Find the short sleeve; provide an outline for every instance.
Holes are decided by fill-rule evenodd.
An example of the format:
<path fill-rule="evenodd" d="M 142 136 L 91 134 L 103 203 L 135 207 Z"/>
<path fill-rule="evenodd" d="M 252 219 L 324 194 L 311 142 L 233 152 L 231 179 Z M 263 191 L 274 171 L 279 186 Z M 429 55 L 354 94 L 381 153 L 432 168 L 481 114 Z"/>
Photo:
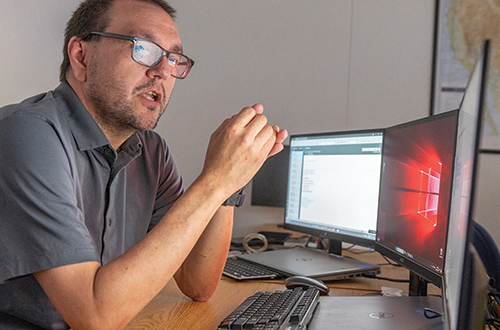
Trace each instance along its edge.
<path fill-rule="evenodd" d="M 168 211 L 171 207 L 183 193 L 184 191 L 182 179 L 180 172 L 172 155 L 169 149 L 165 146 L 164 152 L 162 152 L 163 160 L 159 177 L 159 183 L 157 195 L 155 201 L 154 210 L 151 223 L 151 227 L 155 226 Z"/>
<path fill-rule="evenodd" d="M 55 124 L 32 114 L 16 113 L 0 120 L 0 283 L 12 278 L 59 266 L 89 261 L 99 261 L 92 239 L 85 225 L 83 214 L 78 207 L 76 189 L 74 181 L 74 169 L 70 161 L 70 148 L 66 148 Z"/>
<path fill-rule="evenodd" d="M 152 131 L 141 132 L 141 140 L 143 145 L 141 159 L 142 157 L 143 167 L 140 173 L 147 173 L 152 184 L 155 188 L 155 196 L 151 196 L 154 203 L 152 210 L 150 228 L 151 229 L 155 226 L 170 209 L 177 200 L 184 192 L 183 182 L 180 172 L 173 156 L 164 139 L 156 133 Z"/>

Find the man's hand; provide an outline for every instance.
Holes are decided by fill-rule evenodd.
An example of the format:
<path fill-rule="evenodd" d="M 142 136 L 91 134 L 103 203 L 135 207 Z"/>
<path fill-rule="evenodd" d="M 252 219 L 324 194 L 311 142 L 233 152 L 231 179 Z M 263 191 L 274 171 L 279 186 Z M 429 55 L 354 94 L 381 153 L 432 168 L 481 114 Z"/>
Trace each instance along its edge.
<path fill-rule="evenodd" d="M 278 126 L 271 127 L 267 122 L 267 118 L 263 114 L 263 107 L 260 103 L 250 107 L 245 107 L 236 115 L 224 121 L 218 129 L 212 134 L 208 148 L 202 175 L 210 177 L 214 187 L 224 187 L 228 196 L 248 183 L 269 156 L 275 155 L 283 149 L 283 142 L 287 136 L 286 130 L 280 130 Z"/>

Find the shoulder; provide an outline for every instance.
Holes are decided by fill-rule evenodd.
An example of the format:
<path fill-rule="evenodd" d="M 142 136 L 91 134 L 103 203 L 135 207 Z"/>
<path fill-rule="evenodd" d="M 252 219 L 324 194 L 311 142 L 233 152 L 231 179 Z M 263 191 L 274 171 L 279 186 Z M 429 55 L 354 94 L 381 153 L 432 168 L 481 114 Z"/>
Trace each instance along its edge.
<path fill-rule="evenodd" d="M 53 169 L 55 163 L 62 165 L 63 162 L 54 162 L 55 159 L 62 160 L 67 159 L 67 141 L 72 141 L 71 136 L 66 124 L 67 120 L 60 110 L 60 101 L 56 100 L 52 92 L 48 92 L 27 99 L 19 103 L 0 108 L 0 130 L 1 134 L 0 145 L 0 158 L 3 168 L 21 169 L 33 172 Z"/>
<path fill-rule="evenodd" d="M 171 153 L 165 139 L 155 131 L 147 130 L 149 131 L 142 131 L 137 133 L 142 147 L 142 154 L 146 156 L 150 155 L 154 155 L 154 157 L 161 157 L 163 158 Z"/>
<path fill-rule="evenodd" d="M 156 132 L 151 130 L 147 130 L 145 131 L 141 131 L 137 133 L 143 145 L 149 145 L 147 146 L 153 145 L 157 143 L 161 143 L 161 144 L 166 146 L 166 143 L 164 138 Z"/>
<path fill-rule="evenodd" d="M 142 131 L 137 133 L 139 139 L 141 144 L 141 154 L 142 162 L 145 163 L 149 170 L 159 171 L 159 173 L 174 173 L 178 176 L 180 176 L 173 154 L 169 148 L 165 139 L 157 133 L 153 131 Z"/>
<path fill-rule="evenodd" d="M 17 132 L 20 130 L 29 130 L 32 134 L 36 134 L 35 128 L 39 125 L 57 126 L 61 126 L 61 123 L 66 121 L 64 111 L 59 111 L 65 107 L 60 100 L 56 99 L 52 91 L 41 94 L 28 98 L 17 104 L 8 105 L 0 108 L 0 126 L 4 132 L 12 131 Z"/>
<path fill-rule="evenodd" d="M 41 100 L 33 99 L 29 99 L 17 105 L 11 105 L 0 109 L 0 130 L 2 133 L 2 141 L 0 145 L 6 144 L 5 147 L 16 147 L 29 148 L 30 144 L 40 147 L 44 144 L 48 146 L 51 140 L 58 144 L 61 136 L 61 118 L 49 109 L 54 107 L 47 104 L 39 105 L 42 103 L 52 103 L 52 100 L 42 101 L 46 98 L 51 98 L 46 95 Z"/>

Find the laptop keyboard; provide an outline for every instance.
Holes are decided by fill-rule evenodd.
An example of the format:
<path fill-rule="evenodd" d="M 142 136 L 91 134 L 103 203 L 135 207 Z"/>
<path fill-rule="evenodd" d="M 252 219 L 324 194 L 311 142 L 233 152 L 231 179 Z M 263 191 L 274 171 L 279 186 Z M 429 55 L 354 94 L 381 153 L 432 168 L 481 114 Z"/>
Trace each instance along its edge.
<path fill-rule="evenodd" d="M 298 287 L 293 289 L 288 289 L 284 291 L 264 292 L 258 292 L 248 298 L 241 304 L 219 324 L 218 330 L 237 329 L 272 330 L 286 329 L 289 330 L 306 328 L 313 314 L 319 299 L 319 290 L 313 287 L 307 288 Z"/>
<path fill-rule="evenodd" d="M 281 279 L 287 277 L 287 274 L 285 274 L 262 265 L 255 264 L 244 260 L 231 257 L 227 259 L 223 272 L 223 276 L 224 275 L 237 280 L 244 280 L 267 279 Z"/>

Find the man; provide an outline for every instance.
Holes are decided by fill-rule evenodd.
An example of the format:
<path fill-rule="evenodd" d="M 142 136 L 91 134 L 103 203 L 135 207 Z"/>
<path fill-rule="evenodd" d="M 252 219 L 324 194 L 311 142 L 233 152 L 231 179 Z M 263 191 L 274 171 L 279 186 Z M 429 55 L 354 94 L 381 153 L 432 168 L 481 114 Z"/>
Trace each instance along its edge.
<path fill-rule="evenodd" d="M 220 206 L 252 178 L 267 157 L 280 151 L 287 132 L 268 125 L 259 104 L 244 109 L 224 122 L 211 136 L 202 173 L 185 192 L 176 166 L 163 139 L 151 131 L 167 105 L 175 80 L 186 76 L 194 62 L 182 54 L 182 45 L 173 18 L 174 10 L 162 0 L 86 0 L 75 12 L 67 25 L 65 43 L 65 59 L 61 67 L 61 85 L 53 91 L 0 110 L 0 284 L 0 328 L 38 329 L 122 329 L 173 277 L 183 293 L 195 300 L 204 301 L 210 298 L 218 283 L 226 259 L 232 228 L 233 206 Z"/>

